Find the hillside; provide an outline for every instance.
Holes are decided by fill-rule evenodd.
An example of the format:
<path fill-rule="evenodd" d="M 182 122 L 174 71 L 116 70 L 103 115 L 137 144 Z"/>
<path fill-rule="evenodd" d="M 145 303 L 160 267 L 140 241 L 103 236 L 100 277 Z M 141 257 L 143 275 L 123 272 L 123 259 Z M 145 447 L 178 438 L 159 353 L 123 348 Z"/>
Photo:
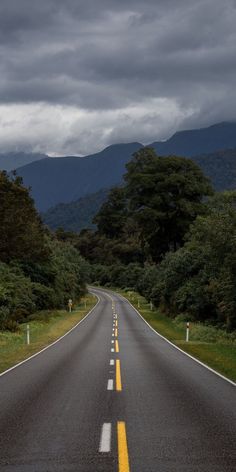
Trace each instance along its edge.
<path fill-rule="evenodd" d="M 61 227 L 68 231 L 72 231 L 77 232 L 84 228 L 93 228 L 96 226 L 91 223 L 94 217 L 105 200 L 108 194 L 108 189 L 104 189 L 97 192 L 81 198 L 76 201 L 69 203 L 61 203 L 50 209 L 45 213 L 41 215 L 44 223 L 48 226 L 53 230 Z"/>
<path fill-rule="evenodd" d="M 223 122 L 206 128 L 192 130 L 188 130 L 175 133 L 171 138 L 164 142 L 153 142 L 150 146 L 154 148 L 158 155 L 169 155 L 174 154 L 187 157 L 191 157 L 196 155 L 212 153 L 216 151 L 225 149 L 236 148 L 236 122 L 229 123 Z"/>
<path fill-rule="evenodd" d="M 130 159 L 133 153 L 143 146 L 139 143 L 132 143 L 128 144 L 121 144 L 110 146 L 99 153 L 90 156 L 84 157 L 47 158 L 42 160 L 17 169 L 17 173 L 23 177 L 24 185 L 32 187 L 32 194 L 38 209 L 42 212 L 61 202 L 65 203 L 74 201 L 84 196 L 115 185 L 120 183 L 125 170 L 125 165 Z"/>
<path fill-rule="evenodd" d="M 36 153 L 13 152 L 12 152 L 8 153 L 1 153 L 0 156 L 0 170 L 12 171 L 13 170 L 20 167 L 42 159 L 44 159 L 48 156 L 42 154 Z"/>
<path fill-rule="evenodd" d="M 39 210 L 44 211 L 61 202 L 66 203 L 73 201 L 104 188 L 109 188 L 121 182 L 125 169 L 125 165 L 131 158 L 133 153 L 143 146 L 139 143 L 113 145 L 96 154 L 84 157 L 46 158 L 17 169 L 18 174 L 23 177 L 25 185 L 32 187 L 32 194 Z M 236 148 L 236 123 L 223 123 L 203 129 L 178 132 L 166 142 L 151 144 L 159 155 L 167 155 L 174 154 L 189 157 L 204 154 L 226 149 Z M 204 157 L 200 159 L 203 170 L 213 179 L 213 183 L 216 188 L 231 188 L 233 184 L 230 175 L 230 170 L 234 175 L 234 164 L 232 156 L 225 166 L 223 164 L 220 174 L 217 168 L 218 162 L 213 170 L 214 162 L 208 167 Z M 225 153 L 223 159 L 228 159 Z"/>

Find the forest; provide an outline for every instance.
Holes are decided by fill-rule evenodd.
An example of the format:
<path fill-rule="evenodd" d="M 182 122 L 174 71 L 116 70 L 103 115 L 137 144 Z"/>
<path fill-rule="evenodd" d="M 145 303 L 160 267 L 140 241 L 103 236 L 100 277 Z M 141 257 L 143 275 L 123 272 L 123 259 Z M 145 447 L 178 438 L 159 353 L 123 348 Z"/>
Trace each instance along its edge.
<path fill-rule="evenodd" d="M 40 310 L 66 307 L 69 297 L 77 301 L 86 290 L 87 273 L 86 263 L 70 242 L 61 242 L 43 225 L 34 205 L 28 189 L 23 186 L 21 178 L 14 176 L 10 178 L 3 170 L 0 174 L 0 300 L 0 329 L 16 330 L 19 323 L 26 321 L 35 312 Z"/>
<path fill-rule="evenodd" d="M 176 157 L 157 157 L 153 149 L 145 148 L 136 153 L 127 167 L 124 186 L 112 189 L 94 220 L 97 225 L 97 231 L 84 230 L 77 236 L 70 233 L 58 232 L 58 237 L 73 240 L 80 253 L 90 263 L 90 277 L 93 282 L 102 285 L 136 290 L 162 310 L 167 316 L 174 317 L 181 314 L 183 319 L 207 323 L 232 331 L 236 326 L 236 191 L 214 193 L 210 182 L 195 163 L 188 159 Z"/>
<path fill-rule="evenodd" d="M 35 208 L 29 189 L 24 187 L 21 178 L 0 172 L 0 329 L 16 329 L 17 324 L 29 318 L 34 311 L 58 307 L 65 307 L 69 298 L 79 299 L 86 289 L 86 283 L 138 291 L 170 318 L 181 315 L 183 319 L 203 322 L 231 331 L 236 330 L 236 191 L 214 193 L 211 183 L 195 162 L 185 158 L 174 156 L 158 157 L 152 148 L 143 148 L 134 154 L 132 159 L 126 166 L 123 186 L 112 188 L 94 218 L 95 229 L 84 229 L 77 233 L 58 228 L 54 233 L 43 224 Z"/>

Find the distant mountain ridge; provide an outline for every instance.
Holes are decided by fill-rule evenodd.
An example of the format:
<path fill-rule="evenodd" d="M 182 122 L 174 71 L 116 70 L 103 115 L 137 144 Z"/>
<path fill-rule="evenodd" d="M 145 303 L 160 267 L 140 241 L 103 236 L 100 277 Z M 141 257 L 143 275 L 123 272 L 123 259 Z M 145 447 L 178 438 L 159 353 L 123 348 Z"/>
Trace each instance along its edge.
<path fill-rule="evenodd" d="M 8 152 L 10 153 L 0 153 L 0 170 L 2 170 L 11 171 L 20 167 L 31 163 L 32 162 L 38 161 L 46 158 L 47 156 L 43 154 L 37 153 L 14 152 L 13 152 Z"/>
<path fill-rule="evenodd" d="M 98 191 L 104 188 L 108 188 L 120 183 L 125 169 L 125 165 L 130 159 L 133 153 L 143 146 L 139 143 L 131 143 L 110 146 L 99 153 L 85 157 L 47 158 L 17 169 L 18 175 L 22 176 L 25 185 L 32 188 L 32 194 L 37 206 L 40 211 L 45 211 L 58 203 L 67 203 L 87 195 Z"/>
<path fill-rule="evenodd" d="M 118 144 L 110 146 L 98 153 L 85 157 L 46 158 L 17 169 L 17 173 L 23 177 L 25 185 L 31 187 L 33 197 L 39 210 L 44 211 L 61 202 L 67 203 L 98 191 L 121 183 L 126 163 L 132 158 L 132 154 L 143 146 L 142 143 Z M 178 132 L 165 142 L 155 142 L 151 144 L 159 155 L 169 155 L 173 154 L 192 158 L 196 160 L 195 156 L 212 153 L 228 149 L 236 149 L 236 123 L 228 123 L 224 122 L 206 128 Z M 214 187 L 222 189 L 231 187 L 232 183 L 227 170 L 223 164 L 220 176 L 216 168 L 209 173 L 214 176 Z M 234 175 L 233 167 L 236 163 L 231 155 L 229 165 Z M 207 174 L 206 164 L 200 159 L 203 170 Z M 222 182 L 218 185 L 217 178 Z"/>
<path fill-rule="evenodd" d="M 165 142 L 155 142 L 150 145 L 160 155 L 169 155 L 174 153 L 175 155 L 190 157 L 202 154 L 208 154 L 213 152 L 232 148 L 236 148 L 236 122 L 221 122 L 223 123 L 216 124 L 206 128 L 182 131 L 176 133 Z"/>

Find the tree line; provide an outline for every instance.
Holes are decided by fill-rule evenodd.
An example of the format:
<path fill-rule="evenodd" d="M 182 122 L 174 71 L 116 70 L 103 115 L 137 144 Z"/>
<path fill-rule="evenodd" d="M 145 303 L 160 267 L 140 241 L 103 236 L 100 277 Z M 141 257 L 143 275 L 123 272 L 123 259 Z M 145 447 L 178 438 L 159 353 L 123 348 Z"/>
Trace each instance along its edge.
<path fill-rule="evenodd" d="M 158 157 L 152 148 L 145 148 L 134 154 L 132 161 L 128 163 L 123 186 L 112 189 L 94 220 L 97 225 L 97 231 L 82 230 L 78 236 L 58 230 L 58 238 L 70 240 L 90 264 L 90 277 L 93 282 L 103 285 L 137 290 L 169 316 L 174 317 L 180 314 L 186 319 L 206 322 L 231 330 L 236 329 L 236 191 L 214 194 L 210 182 L 195 163 L 188 159 L 173 156 L 167 157 Z"/>
<path fill-rule="evenodd" d="M 69 297 L 77 301 L 86 290 L 86 264 L 75 247 L 69 242 L 61 242 L 43 225 L 34 205 L 28 189 L 24 187 L 21 179 L 15 175 L 11 177 L 2 171 L 0 175 L 0 329 L 16 329 L 19 322 L 26 321 L 35 311 L 66 307 Z"/>
<path fill-rule="evenodd" d="M 114 286 L 138 291 L 170 317 L 182 315 L 183 319 L 194 320 L 213 324 L 231 331 L 236 328 L 236 191 L 214 194 L 210 182 L 195 163 L 191 160 L 174 156 L 158 157 L 152 148 L 144 148 L 134 154 L 133 159 L 128 163 L 123 185 L 112 189 L 95 217 L 96 230 L 84 229 L 79 233 L 67 232 L 60 228 L 53 234 L 44 226 L 35 208 L 29 190 L 24 187 L 20 178 L 16 176 L 9 177 L 5 172 L 0 173 L 0 329 L 15 329 L 17 323 L 27 320 L 34 311 L 65 307 L 69 298 L 79 299 L 86 289 L 86 281 L 110 287 Z"/>

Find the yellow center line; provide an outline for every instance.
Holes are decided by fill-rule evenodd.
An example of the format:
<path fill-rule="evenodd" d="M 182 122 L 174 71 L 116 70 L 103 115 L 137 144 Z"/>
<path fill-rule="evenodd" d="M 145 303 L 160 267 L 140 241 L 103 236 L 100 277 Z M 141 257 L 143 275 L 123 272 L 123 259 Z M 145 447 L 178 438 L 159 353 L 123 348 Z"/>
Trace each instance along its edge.
<path fill-rule="evenodd" d="M 118 321 L 116 319 L 115 324 L 115 326 L 118 327 Z"/>
<path fill-rule="evenodd" d="M 116 327 L 115 332 L 115 337 L 119 336 L 118 335 L 118 331 Z"/>
<path fill-rule="evenodd" d="M 118 456 L 119 472 L 130 472 L 129 461 L 128 450 L 126 433 L 126 429 L 125 422 L 118 422 L 117 424 L 118 444 Z"/>
<path fill-rule="evenodd" d="M 119 344 L 117 340 L 115 342 L 115 352 L 119 352 Z"/>
<path fill-rule="evenodd" d="M 122 391 L 121 375 L 120 360 L 116 360 L 116 390 L 118 391 Z"/>

